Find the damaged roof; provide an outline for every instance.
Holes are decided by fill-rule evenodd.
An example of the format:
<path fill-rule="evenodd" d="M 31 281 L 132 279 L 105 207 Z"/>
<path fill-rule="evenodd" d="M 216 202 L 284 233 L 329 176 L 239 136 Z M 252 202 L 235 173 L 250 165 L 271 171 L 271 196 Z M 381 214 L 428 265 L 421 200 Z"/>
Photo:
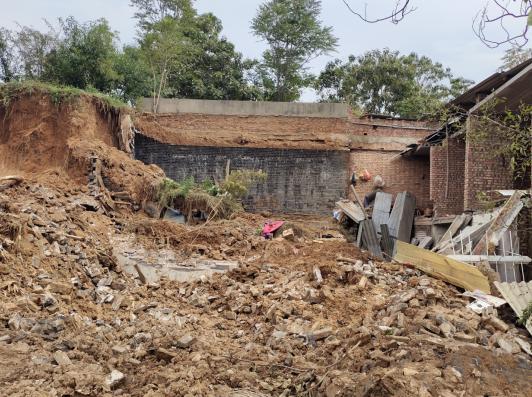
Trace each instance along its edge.
<path fill-rule="evenodd" d="M 462 121 L 468 116 L 466 115 L 476 111 L 484 104 L 493 98 L 504 98 L 504 101 L 496 106 L 496 110 L 513 109 L 517 109 L 521 103 L 532 104 L 532 58 L 518 65 L 513 68 L 503 72 L 496 72 L 464 93 L 446 105 L 451 108 L 456 107 L 462 109 L 467 113 L 455 116 L 445 123 L 438 129 L 425 137 L 416 144 L 410 144 L 400 154 L 401 156 L 428 155 L 428 147 L 439 144 L 448 137 L 454 135 L 462 130 Z"/>

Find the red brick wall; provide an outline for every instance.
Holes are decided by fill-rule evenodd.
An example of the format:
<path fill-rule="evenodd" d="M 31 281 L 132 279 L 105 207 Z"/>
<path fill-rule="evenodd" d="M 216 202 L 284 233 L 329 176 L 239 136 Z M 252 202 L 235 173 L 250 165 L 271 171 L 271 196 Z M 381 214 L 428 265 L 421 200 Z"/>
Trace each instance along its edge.
<path fill-rule="evenodd" d="M 429 181 L 430 169 L 428 157 L 415 157 L 405 158 L 398 156 L 398 151 L 352 150 L 350 163 L 351 167 L 350 173 L 354 171 L 358 174 L 365 169 L 369 171 L 373 177 L 380 175 L 383 179 L 385 183 L 384 191 L 389 193 L 396 194 L 403 191 L 410 191 L 416 198 L 416 206 L 421 209 L 430 208 L 429 187 Z M 373 189 L 373 181 L 365 182 L 358 181 L 356 191 L 361 199 Z"/>
<path fill-rule="evenodd" d="M 465 153 L 466 146 L 464 137 L 458 137 L 447 140 L 440 146 L 432 146 L 430 150 L 430 198 L 433 203 L 436 216 L 450 215 L 454 215 L 462 213 L 464 209 Z"/>
<path fill-rule="evenodd" d="M 496 133 L 489 131 L 483 134 L 482 138 L 470 138 L 477 133 L 475 123 L 469 118 L 467 124 L 468 136 L 466 147 L 465 170 L 464 205 L 464 209 L 477 209 L 479 206 L 477 195 L 482 192 L 499 189 L 512 189 L 514 185 L 513 173 L 511 169 L 509 161 L 496 152 L 507 142 L 501 142 Z"/>

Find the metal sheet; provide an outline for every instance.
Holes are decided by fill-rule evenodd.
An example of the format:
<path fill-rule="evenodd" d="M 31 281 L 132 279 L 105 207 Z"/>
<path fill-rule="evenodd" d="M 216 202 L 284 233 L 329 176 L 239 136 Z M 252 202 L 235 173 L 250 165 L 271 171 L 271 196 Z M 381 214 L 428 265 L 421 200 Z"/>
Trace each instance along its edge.
<path fill-rule="evenodd" d="M 516 283 L 501 283 L 496 281 L 494 282 L 495 286 L 514 311 L 519 318 L 523 313 L 523 312 L 532 301 L 532 281 Z M 530 334 L 532 335 L 532 317 L 530 317 L 527 322 L 526 327 Z"/>
<path fill-rule="evenodd" d="M 380 229 L 382 224 L 387 224 L 388 220 L 389 220 L 392 201 L 393 197 L 392 194 L 381 192 L 377 192 L 374 205 L 372 216 L 372 220 L 376 231 L 380 234 Z"/>

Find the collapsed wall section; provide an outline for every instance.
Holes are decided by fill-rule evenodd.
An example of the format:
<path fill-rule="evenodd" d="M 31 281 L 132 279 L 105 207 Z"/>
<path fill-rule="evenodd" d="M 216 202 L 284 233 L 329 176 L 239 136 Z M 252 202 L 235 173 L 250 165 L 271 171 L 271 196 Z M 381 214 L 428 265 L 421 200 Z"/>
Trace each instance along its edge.
<path fill-rule="evenodd" d="M 232 147 L 187 146 L 167 144 L 137 133 L 135 139 L 135 157 L 147 164 L 156 164 L 164 170 L 167 176 L 177 181 L 181 181 L 192 175 L 197 182 L 208 180 L 220 181 L 224 178 L 228 161 L 232 170 L 245 169 L 265 171 L 268 176 L 265 182 L 252 188 L 244 203 L 245 208 L 250 211 L 269 211 L 299 213 L 328 213 L 339 198 L 345 197 L 348 177 L 349 159 L 349 150 L 320 150 Z"/>

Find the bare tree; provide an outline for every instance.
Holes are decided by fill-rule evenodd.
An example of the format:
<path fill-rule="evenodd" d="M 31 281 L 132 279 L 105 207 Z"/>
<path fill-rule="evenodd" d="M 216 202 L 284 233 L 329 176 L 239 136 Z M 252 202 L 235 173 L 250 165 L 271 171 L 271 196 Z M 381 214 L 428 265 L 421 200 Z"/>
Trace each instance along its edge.
<path fill-rule="evenodd" d="M 487 46 L 491 48 L 495 48 L 503 44 L 510 44 L 515 47 L 524 47 L 528 42 L 527 34 L 529 27 L 528 19 L 532 11 L 532 0 L 507 0 L 503 2 L 499 0 L 491 0 L 479 11 L 473 21 L 473 30 L 476 36 Z M 488 32 L 492 26 L 501 28 L 504 33 L 502 37 L 498 38 L 494 38 L 492 32 Z M 517 20 L 523 23 L 515 29 L 515 27 L 509 25 Z"/>
<path fill-rule="evenodd" d="M 476 36 L 486 45 L 491 48 L 494 48 L 504 44 L 510 44 L 515 47 L 523 47 L 529 42 L 527 37 L 532 18 L 532 0 L 488 0 L 484 7 L 479 11 L 473 20 L 473 30 Z M 384 21 L 389 21 L 396 24 L 403 20 L 407 15 L 418 9 L 412 5 L 412 0 L 393 0 L 393 7 L 390 12 L 382 16 L 372 17 L 368 16 L 368 6 L 366 2 L 363 11 L 359 11 L 351 4 L 351 0 L 341 0 L 350 12 L 365 22 L 370 23 L 376 23 Z M 494 37 L 495 33 L 493 28 L 500 29 L 504 32 L 502 37 L 498 38 Z"/>
<path fill-rule="evenodd" d="M 352 13 L 361 19 L 365 22 L 370 23 L 376 23 L 384 21 L 390 21 L 395 24 L 396 24 L 403 20 L 405 16 L 416 10 L 416 8 L 411 6 L 411 0 L 396 0 L 395 5 L 391 13 L 387 14 L 387 15 L 375 18 L 369 18 L 367 11 L 367 2 L 365 5 L 363 15 L 361 12 L 357 12 L 350 4 L 349 0 L 342 0 L 349 10 Z"/>

